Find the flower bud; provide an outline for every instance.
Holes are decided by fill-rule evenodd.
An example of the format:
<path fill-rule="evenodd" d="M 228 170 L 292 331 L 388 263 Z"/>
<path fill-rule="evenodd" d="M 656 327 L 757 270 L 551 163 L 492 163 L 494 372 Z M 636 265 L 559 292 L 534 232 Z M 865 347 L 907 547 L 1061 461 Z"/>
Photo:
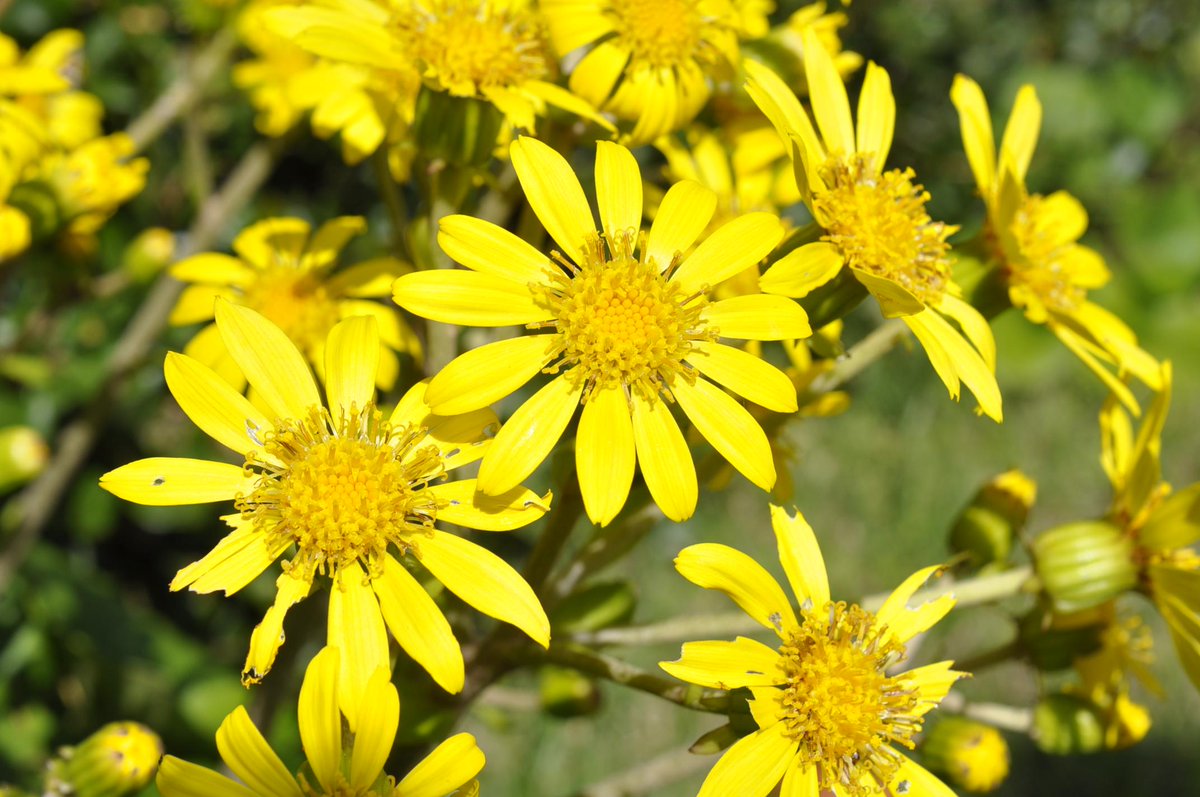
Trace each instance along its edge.
<path fill-rule="evenodd" d="M 490 102 L 464 97 L 456 97 L 443 92 L 423 88 L 418 96 L 413 123 L 413 136 L 421 153 L 428 160 L 441 160 L 457 166 L 482 167 L 491 160 L 503 122 L 503 116 Z"/>
<path fill-rule="evenodd" d="M 163 752 L 161 741 L 155 733 L 145 726 L 135 722 L 115 722 L 104 726 L 75 747 L 65 749 L 61 758 L 50 765 L 50 794 L 68 794 L 74 797 L 122 797 L 144 788 L 154 776 Z"/>
<path fill-rule="evenodd" d="M 1103 749 L 1105 734 L 1102 717 L 1097 709 L 1091 702 L 1077 696 L 1059 693 L 1047 696 L 1039 702 L 1034 712 L 1032 736 L 1035 743 L 1043 752 L 1056 755 L 1064 755 L 1095 752 Z"/>
<path fill-rule="evenodd" d="M 540 700 L 543 710 L 552 715 L 565 718 L 592 714 L 598 709 L 600 702 L 600 692 L 594 681 L 574 670 L 549 666 L 542 669 L 540 679 Z"/>
<path fill-rule="evenodd" d="M 57 194 L 52 186 L 41 180 L 33 180 L 16 185 L 7 199 L 7 203 L 21 212 L 28 221 L 29 235 L 33 241 L 41 241 L 55 234 L 64 221 L 64 216 Z"/>
<path fill-rule="evenodd" d="M 14 426 L 0 429 L 0 494 L 27 482 L 41 472 L 49 456 L 47 445 L 41 436 L 32 428 L 25 426 Z"/>
<path fill-rule="evenodd" d="M 175 248 L 175 237 L 169 230 L 161 227 L 152 227 L 143 231 L 127 246 L 122 255 L 121 268 L 132 281 L 139 283 L 148 282 L 164 269 L 173 259 Z"/>
<path fill-rule="evenodd" d="M 1106 713 L 1105 745 L 1108 750 L 1121 750 L 1139 743 L 1147 734 L 1151 726 L 1151 719 L 1148 711 L 1144 706 L 1135 702 L 1124 693 L 1119 693 L 1114 698 Z"/>
<path fill-rule="evenodd" d="M 1131 559 L 1132 543 L 1115 527 L 1102 521 L 1085 521 L 1060 526 L 1041 535 L 1034 541 L 1033 552 L 1037 571 L 1045 591 L 1052 599 L 1057 610 L 1065 612 L 1079 611 L 1097 606 L 1134 587 L 1137 580 L 1137 571 Z"/>
<path fill-rule="evenodd" d="M 949 545 L 954 552 L 967 554 L 972 567 L 978 568 L 991 563 L 1007 561 L 1015 537 L 1023 528 L 1036 496 L 1036 484 L 1017 469 L 999 475 L 980 488 L 970 503 L 960 514 L 950 532 Z"/>
<path fill-rule="evenodd" d="M 1105 619 L 1092 611 L 1064 615 L 1036 609 L 1021 619 L 1018 628 L 1020 642 L 1030 660 L 1039 670 L 1048 671 L 1064 670 L 1072 666 L 1077 658 L 1097 652 L 1101 645 L 1100 635 L 1104 627 Z"/>
<path fill-rule="evenodd" d="M 1008 775 L 1010 758 L 1007 744 L 1003 736 L 994 728 L 972 720 L 952 716 L 943 718 L 926 731 L 922 747 L 926 764 L 933 771 L 942 775 L 952 784 L 965 790 L 978 793 L 990 792 L 998 788 Z"/>

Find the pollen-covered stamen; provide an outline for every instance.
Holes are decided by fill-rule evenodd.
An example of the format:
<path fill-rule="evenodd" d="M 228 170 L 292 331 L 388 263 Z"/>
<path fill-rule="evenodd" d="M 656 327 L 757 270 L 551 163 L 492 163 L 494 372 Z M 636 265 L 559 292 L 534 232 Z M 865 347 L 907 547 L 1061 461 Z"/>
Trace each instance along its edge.
<path fill-rule="evenodd" d="M 281 329 L 304 350 L 310 350 L 325 340 L 333 326 L 341 320 L 337 302 L 329 293 L 319 276 L 285 263 L 264 269 L 253 283 L 246 288 L 241 303 L 257 311 Z"/>
<path fill-rule="evenodd" d="M 648 67 L 656 69 L 678 68 L 705 55 L 703 35 L 705 23 L 712 23 L 701 14 L 698 0 L 610 0 L 610 12 L 620 44 L 632 53 L 631 68 Z"/>
<path fill-rule="evenodd" d="M 545 78 L 550 71 L 543 36 L 534 15 L 510 4 L 483 1 L 436 0 L 423 8 L 419 3 L 396 22 L 411 55 L 449 92 L 458 96 L 476 96 L 484 87 L 507 87 Z"/>
<path fill-rule="evenodd" d="M 889 746 L 894 744 L 913 749 L 912 737 L 920 730 L 922 719 L 917 713 L 918 697 L 913 688 L 901 678 L 888 677 L 886 669 L 904 658 L 905 646 L 893 640 L 883 641 L 883 628 L 876 625 L 875 616 L 857 606 L 839 602 L 803 611 L 803 622 L 788 634 L 780 650 L 787 679 L 782 701 L 784 731 L 799 743 L 798 753 L 805 765 L 817 767 L 822 784 L 839 784 L 839 794 L 857 797 L 875 793 L 863 775 L 881 786 L 890 783 L 900 763 L 899 754 Z"/>
<path fill-rule="evenodd" d="M 551 373 L 563 368 L 572 369 L 585 384 L 585 397 L 598 388 L 621 386 L 648 398 L 669 390 L 674 378 L 695 379 L 695 372 L 683 363 L 695 340 L 714 340 L 718 334 L 699 317 L 708 300 L 703 291 L 689 294 L 668 279 L 682 259 L 677 253 L 665 270 L 645 253 L 644 240 L 638 247 L 642 257 L 635 256 L 635 233 L 631 230 L 617 235 L 615 241 L 596 235 L 585 244 L 583 262 L 578 266 L 562 260 L 565 270 L 557 273 L 547 287 L 534 286 L 536 297 L 552 311 L 555 320 L 538 326 L 555 326 L 557 341 L 549 359 Z"/>
<path fill-rule="evenodd" d="M 950 281 L 949 246 L 946 240 L 957 228 L 931 220 L 925 208 L 930 196 L 921 185 L 913 182 L 914 174 L 911 169 L 894 169 L 880 174 L 871 169 L 860 154 L 848 160 L 842 157 L 831 158 L 819 171 L 827 189 L 816 194 L 813 200 L 815 217 L 827 231 L 822 240 L 835 244 L 848 266 L 900 284 L 924 304 L 937 306 Z"/>
<path fill-rule="evenodd" d="M 278 464 L 250 458 L 245 467 L 260 476 L 253 492 L 239 499 L 236 507 L 263 532 L 295 543 L 297 553 L 285 567 L 302 567 L 305 573 L 335 575 L 338 568 L 358 562 L 377 573 L 388 545 L 395 545 L 402 554 L 416 545 L 415 537 L 433 528 L 438 503 L 424 487 L 444 474 L 443 460 L 437 449 L 426 441 L 426 429 L 405 426 L 394 429 L 371 403 L 361 409 L 353 407 L 335 422 L 327 410 L 314 408 L 306 419 L 278 421 L 273 432 L 267 434 L 264 449 Z"/>
<path fill-rule="evenodd" d="M 1058 220 L 1043 209 L 1043 196 L 1034 194 L 1025 197 L 1014 216 L 1010 230 L 1019 255 L 1016 259 L 1008 259 L 1008 280 L 1033 293 L 1041 303 L 1052 310 L 1069 313 L 1086 300 L 1086 291 L 1074 283 L 1075 275 L 1071 273 L 1069 256 L 1076 245 L 1075 241 L 1063 241 Z"/>

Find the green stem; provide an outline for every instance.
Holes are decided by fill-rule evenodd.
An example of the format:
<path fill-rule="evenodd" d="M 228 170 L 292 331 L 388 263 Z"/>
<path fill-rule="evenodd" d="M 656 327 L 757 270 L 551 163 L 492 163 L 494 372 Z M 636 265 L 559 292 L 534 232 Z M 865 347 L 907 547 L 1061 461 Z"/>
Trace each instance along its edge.
<path fill-rule="evenodd" d="M 395 255 L 403 260 L 411 261 L 412 257 L 407 239 L 408 211 L 406 202 L 400 188 L 392 178 L 388 160 L 387 147 L 381 146 L 372 157 L 372 162 L 381 195 L 387 208 L 392 229 L 392 248 Z"/>
<path fill-rule="evenodd" d="M 957 608 L 995 602 L 1025 592 L 1033 591 L 1037 582 L 1031 565 L 1024 565 L 1003 572 L 985 575 L 946 585 L 941 585 L 918 591 L 909 601 L 909 605 L 918 605 L 946 595 L 955 595 Z M 864 597 L 860 605 L 871 611 L 877 611 L 892 593 L 880 593 Z"/>

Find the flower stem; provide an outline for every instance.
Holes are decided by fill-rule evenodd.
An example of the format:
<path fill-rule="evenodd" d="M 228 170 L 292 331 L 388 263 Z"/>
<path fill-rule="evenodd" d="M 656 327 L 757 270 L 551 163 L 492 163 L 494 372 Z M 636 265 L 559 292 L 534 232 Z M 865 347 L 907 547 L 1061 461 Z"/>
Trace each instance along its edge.
<path fill-rule="evenodd" d="M 995 602 L 1031 590 L 1037 582 L 1031 565 L 1024 565 L 1003 572 L 979 576 L 959 582 L 935 586 L 916 592 L 909 601 L 909 605 L 919 605 L 948 594 L 955 595 L 957 608 Z M 862 598 L 861 605 L 871 611 L 877 611 L 889 597 L 890 593 L 880 593 Z"/>

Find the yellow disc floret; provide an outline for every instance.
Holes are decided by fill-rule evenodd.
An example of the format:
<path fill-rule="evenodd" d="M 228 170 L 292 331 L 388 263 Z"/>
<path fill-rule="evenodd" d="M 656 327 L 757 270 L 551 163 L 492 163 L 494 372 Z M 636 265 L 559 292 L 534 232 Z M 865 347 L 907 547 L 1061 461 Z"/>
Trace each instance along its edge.
<path fill-rule="evenodd" d="M 821 168 L 821 176 L 828 189 L 813 196 L 814 214 L 826 231 L 824 239 L 838 248 L 848 266 L 897 283 L 926 305 L 936 306 L 950 282 L 949 247 L 946 240 L 957 228 L 932 220 L 925 209 L 930 197 L 921 185 L 913 182 L 914 174 L 911 169 L 894 169 L 880 174 L 866 166 L 861 155 L 851 159 L 833 158 Z"/>
<path fill-rule="evenodd" d="M 360 562 L 375 573 L 389 545 L 396 545 L 402 554 L 415 545 L 412 536 L 433 528 L 438 504 L 423 488 L 445 472 L 437 448 L 424 443 L 425 429 L 404 427 L 393 429 L 371 403 L 361 410 L 354 408 L 335 424 L 327 411 L 314 409 L 306 419 L 281 422 L 263 443 L 267 458 L 248 460 L 245 467 L 261 475 L 253 493 L 238 500 L 239 511 L 267 533 L 295 544 L 296 552 L 288 567 L 302 567 L 309 578 L 315 571 L 333 576 L 338 568 Z"/>
<path fill-rule="evenodd" d="M 894 743 L 913 749 L 912 736 L 921 728 L 916 690 L 901 679 L 887 676 L 886 669 L 904 657 L 904 645 L 884 638 L 872 614 L 855 605 L 838 602 L 805 612 L 802 624 L 788 634 L 780 650 L 787 681 L 781 702 L 786 733 L 798 742 L 800 760 L 818 769 L 822 784 L 838 784 L 840 794 L 859 796 L 874 793 L 868 780 L 872 779 L 881 787 L 891 782 L 902 758 L 889 746 Z"/>
<path fill-rule="evenodd" d="M 666 69 L 678 67 L 697 57 L 701 49 L 704 21 L 696 0 L 611 0 L 611 14 L 621 45 L 631 53 L 633 66 L 645 65 L 658 69 Z"/>
<path fill-rule="evenodd" d="M 262 271 L 255 282 L 246 288 L 242 303 L 260 313 L 281 329 L 304 350 L 310 351 L 325 341 L 329 332 L 341 319 L 337 301 L 330 295 L 320 275 L 288 264 L 281 264 Z"/>
<path fill-rule="evenodd" d="M 1018 251 L 1018 257 L 1010 263 L 1009 282 L 1034 295 L 1043 306 L 1059 312 L 1070 313 L 1086 300 L 1086 291 L 1074 282 L 1076 275 L 1071 272 L 1070 253 L 1077 245 L 1074 240 L 1064 240 L 1059 229 L 1059 219 L 1043 211 L 1044 197 L 1034 194 L 1024 198 L 1013 218 L 1010 230 Z"/>
<path fill-rule="evenodd" d="M 597 388 L 623 386 L 648 398 L 668 389 L 674 378 L 695 379 L 695 373 L 681 362 L 692 350 L 692 341 L 716 338 L 715 330 L 708 330 L 699 315 L 707 302 L 703 292 L 686 295 L 679 285 L 668 280 L 679 262 L 678 255 L 664 271 L 653 258 L 635 256 L 632 231 L 606 246 L 600 235 L 587 242 L 582 266 L 561 261 L 571 274 L 559 272 L 549 288 L 541 289 L 539 298 L 552 310 L 559 339 L 551 357 L 559 360 L 552 369 L 572 368 L 586 384 L 588 393 Z"/>
<path fill-rule="evenodd" d="M 518 7 L 495 7 L 497 3 L 444 0 L 429 4 L 428 11 L 417 6 L 410 16 L 399 21 L 399 28 L 410 53 L 422 68 L 426 77 L 436 81 L 452 95 L 470 97 L 479 95 L 483 88 L 518 86 L 528 81 L 544 79 L 549 71 L 542 32 L 533 14 Z"/>

